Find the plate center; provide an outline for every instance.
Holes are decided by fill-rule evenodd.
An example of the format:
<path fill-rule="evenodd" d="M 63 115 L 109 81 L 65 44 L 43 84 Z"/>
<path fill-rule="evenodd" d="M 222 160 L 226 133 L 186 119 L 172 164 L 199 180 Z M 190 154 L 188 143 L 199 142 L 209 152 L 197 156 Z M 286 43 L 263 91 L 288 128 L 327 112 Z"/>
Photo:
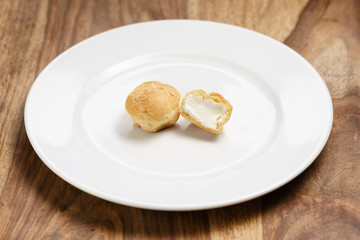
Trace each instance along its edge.
<path fill-rule="evenodd" d="M 176 175 L 185 175 L 202 174 L 219 170 L 237 164 L 262 152 L 275 135 L 279 115 L 277 101 L 268 87 L 262 83 L 260 78 L 243 68 L 213 57 L 170 53 L 133 59 L 119 64 L 108 69 L 100 75 L 93 79 L 88 87 L 83 93 L 79 104 L 81 113 L 78 117 L 83 122 L 84 130 L 79 133 L 86 136 L 90 144 L 104 156 L 129 167 L 155 174 Z M 125 109 L 125 99 L 135 87 L 146 81 L 158 81 L 172 85 L 184 96 L 187 92 L 197 89 L 202 89 L 208 92 L 217 92 L 223 95 L 233 106 L 233 113 L 231 118 L 220 135 L 214 135 L 195 126 L 180 116 L 179 120 L 173 127 L 154 133 L 148 133 L 135 126 Z"/>

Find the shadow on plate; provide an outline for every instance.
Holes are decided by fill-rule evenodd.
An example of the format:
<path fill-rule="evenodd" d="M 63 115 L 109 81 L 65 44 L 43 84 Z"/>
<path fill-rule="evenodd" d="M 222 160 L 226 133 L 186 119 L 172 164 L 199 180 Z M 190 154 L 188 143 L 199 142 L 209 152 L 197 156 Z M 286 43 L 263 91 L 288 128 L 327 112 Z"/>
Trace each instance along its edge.
<path fill-rule="evenodd" d="M 191 123 L 186 128 L 179 132 L 182 134 L 182 135 L 187 137 L 204 141 L 216 141 L 219 136 L 219 135 L 214 134 L 206 131 Z"/>
<path fill-rule="evenodd" d="M 119 137 L 124 138 L 127 140 L 136 141 L 147 141 L 156 139 L 162 137 L 165 135 L 178 135 L 179 137 L 183 137 L 190 138 L 201 141 L 207 141 L 212 142 L 218 140 L 219 136 L 206 131 L 187 121 L 181 118 L 172 126 L 161 130 L 155 133 L 147 132 L 141 128 L 136 126 L 133 122 L 129 115 L 124 114 L 119 117 L 117 123 L 116 130 Z"/>
<path fill-rule="evenodd" d="M 159 137 L 163 134 L 175 134 L 180 136 L 181 137 L 186 137 L 203 141 L 216 141 L 219 135 L 216 135 L 208 132 L 202 129 L 191 123 L 185 127 L 181 126 L 181 125 L 177 123 L 172 126 L 168 128 L 163 129 L 158 132 L 155 133 L 147 132 L 140 128 L 135 125 L 133 125 L 133 129 L 129 132 L 127 136 L 129 140 L 140 141 L 152 139 Z"/>

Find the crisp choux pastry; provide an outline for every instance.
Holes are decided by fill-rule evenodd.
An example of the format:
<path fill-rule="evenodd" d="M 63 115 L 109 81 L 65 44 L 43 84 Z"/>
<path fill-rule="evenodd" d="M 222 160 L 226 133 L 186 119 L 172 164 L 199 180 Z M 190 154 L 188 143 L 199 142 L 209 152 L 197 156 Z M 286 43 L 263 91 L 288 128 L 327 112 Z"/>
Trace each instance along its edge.
<path fill-rule="evenodd" d="M 170 85 L 155 81 L 151 81 L 149 82 L 144 82 L 133 90 L 127 97 L 125 105 L 126 110 L 134 121 L 135 125 L 149 132 L 156 132 L 164 128 L 172 126 L 178 119 L 180 115 L 180 103 L 181 95 L 175 88 Z"/>
<path fill-rule="evenodd" d="M 206 92 L 202 90 L 195 90 L 186 94 L 183 98 L 181 102 L 180 112 L 182 116 L 191 122 L 203 129 L 207 131 L 216 134 L 220 134 L 223 130 L 223 125 L 230 119 L 233 108 L 231 104 L 219 93 L 214 93 L 206 94 Z"/>

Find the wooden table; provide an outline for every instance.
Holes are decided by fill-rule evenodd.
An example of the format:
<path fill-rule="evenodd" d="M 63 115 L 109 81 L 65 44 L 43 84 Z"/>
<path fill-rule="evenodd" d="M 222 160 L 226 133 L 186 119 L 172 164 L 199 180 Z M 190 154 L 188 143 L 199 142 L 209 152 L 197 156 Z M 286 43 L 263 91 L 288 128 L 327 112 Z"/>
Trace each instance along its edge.
<path fill-rule="evenodd" d="M 250 1 L 222 0 L 158 0 L 154 1 L 124 0 L 113 1 L 87 0 L 0 0 L 0 7 L 0 230 L 0 239 L 173 239 L 333 239 L 360 239 L 360 0 L 313 1 L 265 0 Z M 321 154 L 307 170 L 290 183 L 271 193 L 248 202 L 214 210 L 185 212 L 165 212 L 145 210 L 119 205 L 96 198 L 75 188 L 57 176 L 44 165 L 31 147 L 24 128 L 23 112 L 26 95 L 36 76 L 53 58 L 76 43 L 93 35 L 112 28 L 136 22 L 172 18 L 202 19 L 229 23 L 258 31 L 285 43 L 306 58 L 318 71 L 325 81 L 332 96 L 334 107 L 334 122 L 330 139 Z"/>

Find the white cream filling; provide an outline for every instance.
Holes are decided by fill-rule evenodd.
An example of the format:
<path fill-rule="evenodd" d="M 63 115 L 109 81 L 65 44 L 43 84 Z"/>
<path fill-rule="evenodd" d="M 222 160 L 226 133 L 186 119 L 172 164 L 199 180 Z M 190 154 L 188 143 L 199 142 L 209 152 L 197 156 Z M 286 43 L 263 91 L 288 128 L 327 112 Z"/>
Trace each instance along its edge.
<path fill-rule="evenodd" d="M 202 123 L 203 126 L 216 130 L 217 128 L 217 123 L 225 114 L 225 106 L 212 100 L 211 98 L 204 98 L 204 99 L 200 97 L 192 95 L 191 95 L 186 98 L 186 101 L 184 105 L 184 110 L 193 118 Z"/>

